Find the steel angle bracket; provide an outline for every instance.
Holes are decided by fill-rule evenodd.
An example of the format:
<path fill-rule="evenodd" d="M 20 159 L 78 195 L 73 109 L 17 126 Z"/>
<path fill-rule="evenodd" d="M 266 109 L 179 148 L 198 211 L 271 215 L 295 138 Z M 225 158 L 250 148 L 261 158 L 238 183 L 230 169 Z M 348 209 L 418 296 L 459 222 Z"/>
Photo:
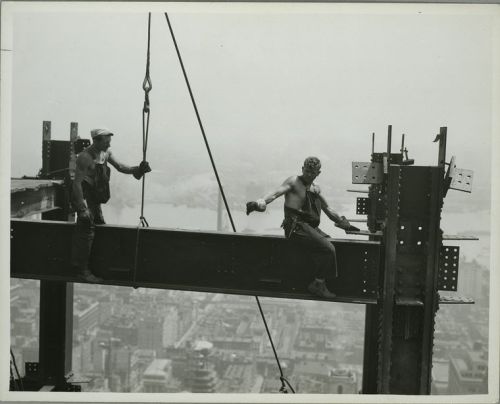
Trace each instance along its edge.
<path fill-rule="evenodd" d="M 459 256 L 459 252 L 460 250 L 458 246 L 441 246 L 440 253 L 439 263 L 438 282 L 438 289 L 445 291 L 457 291 L 458 278 Z"/>
<path fill-rule="evenodd" d="M 452 156 L 447 172 L 445 180 L 445 193 L 448 189 L 452 189 L 470 193 L 472 192 L 473 172 L 472 170 L 457 168 L 456 164 L 456 160 L 455 156 Z"/>
<path fill-rule="evenodd" d="M 369 212 L 370 202 L 370 198 L 360 197 L 358 197 L 356 203 L 356 214 L 361 215 L 367 215 Z"/>
<path fill-rule="evenodd" d="M 450 188 L 461 191 L 471 193 L 472 191 L 473 172 L 472 170 L 456 168 L 454 175 L 451 182 Z"/>
<path fill-rule="evenodd" d="M 352 162 L 352 184 L 378 184 L 383 182 L 383 164 L 380 162 Z"/>

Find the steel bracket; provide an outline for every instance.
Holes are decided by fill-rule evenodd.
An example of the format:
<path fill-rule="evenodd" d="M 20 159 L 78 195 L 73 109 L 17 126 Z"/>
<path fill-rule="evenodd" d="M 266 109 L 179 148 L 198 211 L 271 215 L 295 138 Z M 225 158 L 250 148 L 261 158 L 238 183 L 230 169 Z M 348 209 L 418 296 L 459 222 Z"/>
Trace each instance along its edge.
<path fill-rule="evenodd" d="M 382 163 L 376 162 L 352 162 L 352 184 L 377 184 L 382 183 L 383 179 L 383 167 Z"/>
<path fill-rule="evenodd" d="M 438 289 L 445 291 L 457 291 L 458 277 L 459 255 L 459 246 L 442 246 L 440 252 L 439 264 L 438 283 Z"/>
<path fill-rule="evenodd" d="M 358 197 L 356 203 L 356 214 L 361 215 L 365 215 L 369 214 L 370 200 L 369 198 L 362 197 Z"/>

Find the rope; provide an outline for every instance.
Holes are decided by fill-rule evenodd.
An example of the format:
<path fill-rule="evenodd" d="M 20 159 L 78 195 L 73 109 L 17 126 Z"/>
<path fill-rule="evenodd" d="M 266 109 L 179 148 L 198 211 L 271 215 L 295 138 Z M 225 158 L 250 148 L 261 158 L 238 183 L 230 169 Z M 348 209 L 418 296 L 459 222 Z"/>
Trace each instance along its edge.
<path fill-rule="evenodd" d="M 176 51 L 184 77 L 197 118 L 198 122 L 207 150 L 218 185 L 231 225 L 233 232 L 237 232 L 231 213 L 215 163 L 199 113 L 193 93 L 187 75 L 177 43 L 170 21 L 167 11 L 165 14 L 166 19 Z M 293 388 L 284 376 L 283 372 L 267 323 L 266 319 L 264 315 L 260 301 L 258 296 L 255 296 L 262 319 L 264 323 L 268 338 L 270 342 L 280 373 L 280 380 L 282 384 L 279 392 L 287 393 L 287 384 L 293 393 L 295 393 Z"/>
<path fill-rule="evenodd" d="M 147 149 L 149 133 L 150 107 L 149 93 L 152 89 L 152 83 L 150 75 L 150 50 L 151 28 L 151 13 L 148 13 L 148 31 L 147 46 L 146 67 L 145 76 L 143 81 L 142 88 L 144 91 L 144 102 L 142 112 L 142 139 L 143 143 L 142 150 L 142 161 L 146 161 Z M 145 185 L 146 173 L 143 173 L 142 177 L 141 208 L 139 222 L 137 228 L 135 250 L 134 268 L 133 277 L 133 282 L 135 285 L 138 265 L 139 241 L 140 227 L 149 227 L 149 224 L 144 215 Z"/>

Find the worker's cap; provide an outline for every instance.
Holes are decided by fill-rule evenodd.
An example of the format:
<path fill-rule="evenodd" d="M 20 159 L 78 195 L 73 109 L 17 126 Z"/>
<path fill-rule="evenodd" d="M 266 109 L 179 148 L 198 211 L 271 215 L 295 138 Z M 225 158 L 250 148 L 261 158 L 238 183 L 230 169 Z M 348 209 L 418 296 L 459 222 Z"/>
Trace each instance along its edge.
<path fill-rule="evenodd" d="M 111 131 L 105 128 L 101 128 L 97 129 L 94 129 L 90 131 L 91 135 L 92 139 L 93 139 L 99 136 L 111 135 L 112 136 L 114 135 Z"/>

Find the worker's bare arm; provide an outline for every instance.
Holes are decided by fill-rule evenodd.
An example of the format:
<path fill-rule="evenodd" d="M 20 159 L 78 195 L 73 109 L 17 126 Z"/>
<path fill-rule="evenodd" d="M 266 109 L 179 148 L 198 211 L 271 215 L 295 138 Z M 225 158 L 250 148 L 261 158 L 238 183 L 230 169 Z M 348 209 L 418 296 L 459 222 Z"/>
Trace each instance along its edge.
<path fill-rule="evenodd" d="M 111 152 L 112 151 L 108 150 L 108 160 L 111 165 L 120 172 L 126 174 L 133 174 L 137 172 L 138 168 L 138 166 L 129 166 L 118 161 L 115 157 Z"/>
<path fill-rule="evenodd" d="M 82 153 L 78 155 L 76 162 L 75 175 L 72 186 L 73 202 L 77 211 L 84 211 L 87 207 L 84 201 L 83 194 L 82 186 L 82 182 L 91 167 L 92 161 L 91 157 L 86 153 Z"/>
<path fill-rule="evenodd" d="M 285 194 L 289 192 L 293 189 L 294 179 L 296 177 L 291 177 L 287 178 L 278 188 L 264 196 L 262 199 L 265 203 L 266 205 L 272 202 L 276 199 Z"/>
<path fill-rule="evenodd" d="M 326 200 L 321 193 L 319 186 L 315 185 L 315 191 L 318 196 L 321 203 L 321 208 L 328 218 L 334 222 L 337 223 L 341 220 L 341 216 L 331 208 L 328 204 Z"/>

